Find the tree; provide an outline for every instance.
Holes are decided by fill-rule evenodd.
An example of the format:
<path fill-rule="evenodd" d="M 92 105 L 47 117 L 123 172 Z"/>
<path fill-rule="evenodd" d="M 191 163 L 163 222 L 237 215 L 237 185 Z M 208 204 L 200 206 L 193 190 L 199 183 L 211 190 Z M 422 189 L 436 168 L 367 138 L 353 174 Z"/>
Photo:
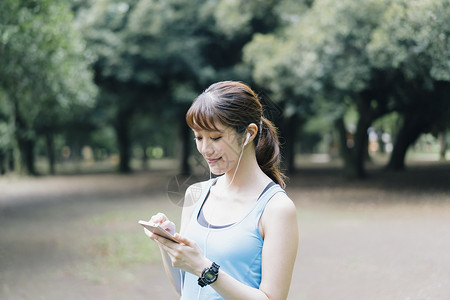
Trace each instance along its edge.
<path fill-rule="evenodd" d="M 312 1 L 295 1 L 286 0 L 278 2 L 274 9 L 279 24 L 267 33 L 255 33 L 250 41 L 244 48 L 243 61 L 251 67 L 253 80 L 269 97 L 274 103 L 273 113 L 268 109 L 272 119 L 280 129 L 280 138 L 282 145 L 282 165 L 287 173 L 294 173 L 295 144 L 299 129 L 311 113 L 312 107 L 312 91 L 308 91 L 307 85 L 297 81 L 296 73 L 302 70 L 292 67 L 300 57 L 294 57 L 292 51 L 295 51 L 295 42 L 291 38 L 292 30 L 300 21 L 303 15 L 308 9 Z M 313 75 L 309 79 L 314 80 Z"/>
<path fill-rule="evenodd" d="M 157 114 L 162 110 L 169 111 L 167 122 L 179 124 L 182 143 L 182 173 L 189 172 L 188 159 L 190 146 L 190 132 L 183 119 L 188 107 L 195 97 L 213 81 L 235 79 L 248 81 L 250 74 L 242 63 L 242 48 L 251 38 L 254 32 L 264 32 L 272 28 L 276 24 L 275 1 L 264 1 L 224 0 L 187 2 L 179 0 L 159 1 L 125 1 L 105 0 L 103 1 L 87 1 L 79 7 L 77 15 L 91 49 L 96 53 L 98 58 L 95 63 L 96 81 L 103 91 L 99 101 L 109 104 L 113 112 L 110 121 L 115 124 L 121 159 L 120 171 L 129 171 L 129 150 L 132 143 L 129 131 L 134 114 L 145 112 L 150 116 Z"/>
<path fill-rule="evenodd" d="M 341 151 L 344 162 L 344 172 L 349 177 L 364 177 L 364 150 L 367 143 L 367 137 L 366 133 L 370 123 L 388 110 L 385 99 L 380 99 L 380 105 L 375 105 L 374 101 L 377 91 L 371 85 L 380 75 L 373 73 L 369 63 L 365 47 L 370 40 L 370 35 L 376 26 L 383 10 L 384 1 L 365 1 L 361 3 L 352 1 L 333 1 L 323 0 L 314 2 L 311 8 L 307 10 L 293 23 L 284 30 L 282 36 L 272 37 L 256 37 L 254 48 L 259 48 L 258 40 L 268 39 L 267 46 L 277 49 L 275 54 L 269 51 L 271 57 L 266 57 L 273 72 L 267 72 L 255 69 L 254 74 L 264 74 L 263 82 L 274 82 L 270 86 L 274 93 L 292 95 L 290 100 L 291 105 L 298 106 L 295 102 L 303 104 L 305 116 L 310 115 L 312 110 L 319 108 L 328 107 L 331 111 L 315 113 L 325 113 L 334 118 L 336 122 L 336 127 L 341 131 Z M 357 122 L 353 145 L 349 148 L 346 142 L 347 131 L 343 119 L 345 112 L 349 107 L 356 107 L 360 117 Z M 257 58 L 257 64 L 265 59 Z M 330 104 L 319 104 L 326 102 Z"/>
<path fill-rule="evenodd" d="M 435 84 L 430 90 L 425 83 L 433 81 L 421 79 L 422 75 L 433 74 L 445 77 L 448 64 L 448 34 L 447 10 L 442 7 L 446 4 L 436 1 L 432 4 L 422 0 L 401 2 L 400 6 L 416 11 L 415 15 L 424 15 L 419 24 L 430 24 L 424 28 L 424 32 L 432 32 L 429 38 L 410 29 L 408 36 L 402 36 L 408 27 L 418 28 L 408 20 L 396 20 L 393 16 L 392 8 L 399 1 L 371 0 L 357 2 L 349 0 L 343 1 L 315 0 L 311 8 L 278 35 L 256 36 L 248 48 L 247 59 L 255 66 L 261 65 L 266 67 L 254 69 L 255 80 L 269 87 L 273 93 L 287 93 L 299 98 L 315 100 L 308 108 L 318 108 L 329 107 L 328 111 L 316 111 L 316 113 L 332 116 L 340 133 L 341 152 L 344 163 L 344 174 L 350 178 L 360 178 L 365 176 L 364 162 L 367 151 L 367 130 L 374 121 L 386 114 L 396 110 L 403 111 L 415 107 L 418 111 L 422 110 L 417 101 L 408 101 L 404 99 L 433 97 L 437 99 L 443 95 L 446 84 Z M 354 107 L 358 111 L 358 117 L 352 143 L 347 143 L 347 127 L 344 121 L 345 112 Z M 400 57 L 405 65 L 393 64 L 385 60 L 389 53 L 394 54 L 399 52 L 415 54 Z M 420 127 L 421 119 L 416 118 L 406 122 Z M 433 45 L 428 52 L 420 50 L 423 45 Z M 406 38 L 413 40 L 418 47 L 412 47 L 410 42 L 403 43 Z M 416 80 L 405 80 L 412 71 Z M 430 22 L 435 16 L 438 22 Z M 433 87 L 439 87 L 440 93 Z M 423 128 L 413 130 L 421 132 Z M 422 14 L 424 8 L 428 13 Z M 397 39 L 392 43 L 391 38 Z"/>
<path fill-rule="evenodd" d="M 9 104 L 6 98 L 6 96 L 0 88 L 0 175 L 5 174 L 9 168 L 12 157 L 9 157 L 11 154 L 13 139 L 13 130 L 11 122 L 11 118 L 8 113 L 10 111 Z"/>
<path fill-rule="evenodd" d="M 385 12 L 378 28 L 374 31 L 371 43 L 368 46 L 371 61 L 376 68 L 383 69 L 391 73 L 397 73 L 396 110 L 402 115 L 402 125 L 396 139 L 393 152 L 387 167 L 394 170 L 404 170 L 406 150 L 412 145 L 422 133 L 443 131 L 448 125 L 448 116 L 450 112 L 450 37 L 450 1 L 423 0 L 403 1 L 392 2 Z"/>
<path fill-rule="evenodd" d="M 130 165 L 132 138 L 141 139 L 135 135 L 133 137 L 130 132 L 135 114 L 145 114 L 150 117 L 164 111 L 175 111 L 175 113 L 163 114 L 173 119 L 165 120 L 173 123 L 179 109 L 172 96 L 180 87 L 176 82 L 182 82 L 189 87 L 197 78 L 193 72 L 199 72 L 198 61 L 202 59 L 198 52 L 198 42 L 192 34 L 196 20 L 193 13 L 199 6 L 179 1 L 122 1 L 106 0 L 104 1 L 87 1 L 77 8 L 77 15 L 90 49 L 98 56 L 95 63 L 96 81 L 102 91 L 99 100 L 99 108 L 105 111 L 109 122 L 115 129 L 120 158 L 119 171 L 124 172 L 131 171 Z"/>
<path fill-rule="evenodd" d="M 59 128 L 64 120 L 64 115 L 70 115 L 71 105 L 91 105 L 96 89 L 92 82 L 92 75 L 88 68 L 89 58 L 86 54 L 83 41 L 76 31 L 72 26 L 72 17 L 69 7 L 64 3 L 55 3 L 49 0 L 45 1 L 21 1 L 5 0 L 0 3 L 0 58 L 2 67 L 0 71 L 0 80 L 1 86 L 8 103 L 8 110 L 6 114 L 11 117 L 10 123 L 13 129 L 14 139 L 11 146 L 16 153 L 16 168 L 23 166 L 25 173 L 36 174 L 34 163 L 34 145 L 38 135 L 46 134 L 50 140 L 52 134 Z"/>

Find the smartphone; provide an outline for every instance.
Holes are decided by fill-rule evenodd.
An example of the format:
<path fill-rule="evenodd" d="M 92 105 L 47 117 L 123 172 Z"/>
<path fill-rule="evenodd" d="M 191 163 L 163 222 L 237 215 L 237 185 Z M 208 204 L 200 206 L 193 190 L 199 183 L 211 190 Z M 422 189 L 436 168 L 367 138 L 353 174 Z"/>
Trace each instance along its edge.
<path fill-rule="evenodd" d="M 161 227 L 157 225 L 155 225 L 146 221 L 140 220 L 138 223 L 153 233 L 163 237 L 176 243 L 180 243 L 174 237 L 174 236 L 167 231 Z"/>

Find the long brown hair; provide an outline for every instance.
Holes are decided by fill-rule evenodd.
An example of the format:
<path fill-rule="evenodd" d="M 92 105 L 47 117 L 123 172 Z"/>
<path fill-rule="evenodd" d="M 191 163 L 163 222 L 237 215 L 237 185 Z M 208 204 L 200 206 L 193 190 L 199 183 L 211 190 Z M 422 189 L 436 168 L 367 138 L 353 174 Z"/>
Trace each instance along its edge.
<path fill-rule="evenodd" d="M 254 139 L 257 162 L 264 173 L 284 189 L 286 176 L 280 171 L 280 150 L 277 130 L 270 120 L 263 117 L 263 108 L 258 96 L 250 87 L 243 83 L 232 81 L 221 81 L 223 82 L 214 83 L 195 99 L 186 115 L 187 124 L 193 129 L 212 130 L 219 130 L 216 126 L 217 122 L 228 127 L 234 128 L 237 133 L 242 136 L 249 124 L 253 123 L 257 125 L 259 129 L 256 138 Z"/>

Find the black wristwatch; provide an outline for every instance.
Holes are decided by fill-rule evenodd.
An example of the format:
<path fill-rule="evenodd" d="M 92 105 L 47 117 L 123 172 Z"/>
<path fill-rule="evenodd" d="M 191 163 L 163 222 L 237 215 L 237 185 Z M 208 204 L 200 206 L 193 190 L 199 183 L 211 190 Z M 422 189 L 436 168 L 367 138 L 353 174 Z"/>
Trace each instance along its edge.
<path fill-rule="evenodd" d="M 213 283 L 217 280 L 220 266 L 213 262 L 211 267 L 209 268 L 205 268 L 202 272 L 201 276 L 198 280 L 198 284 L 202 287 L 206 286 Z"/>

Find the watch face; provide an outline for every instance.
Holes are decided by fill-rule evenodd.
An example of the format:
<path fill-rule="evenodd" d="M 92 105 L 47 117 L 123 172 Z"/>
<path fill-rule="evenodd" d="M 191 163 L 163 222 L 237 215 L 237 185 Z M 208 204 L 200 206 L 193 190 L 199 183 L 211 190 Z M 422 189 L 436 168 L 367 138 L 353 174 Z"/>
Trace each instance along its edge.
<path fill-rule="evenodd" d="M 209 281 L 210 281 L 214 279 L 215 279 L 216 275 L 211 271 L 209 271 L 204 274 L 204 278 Z"/>

